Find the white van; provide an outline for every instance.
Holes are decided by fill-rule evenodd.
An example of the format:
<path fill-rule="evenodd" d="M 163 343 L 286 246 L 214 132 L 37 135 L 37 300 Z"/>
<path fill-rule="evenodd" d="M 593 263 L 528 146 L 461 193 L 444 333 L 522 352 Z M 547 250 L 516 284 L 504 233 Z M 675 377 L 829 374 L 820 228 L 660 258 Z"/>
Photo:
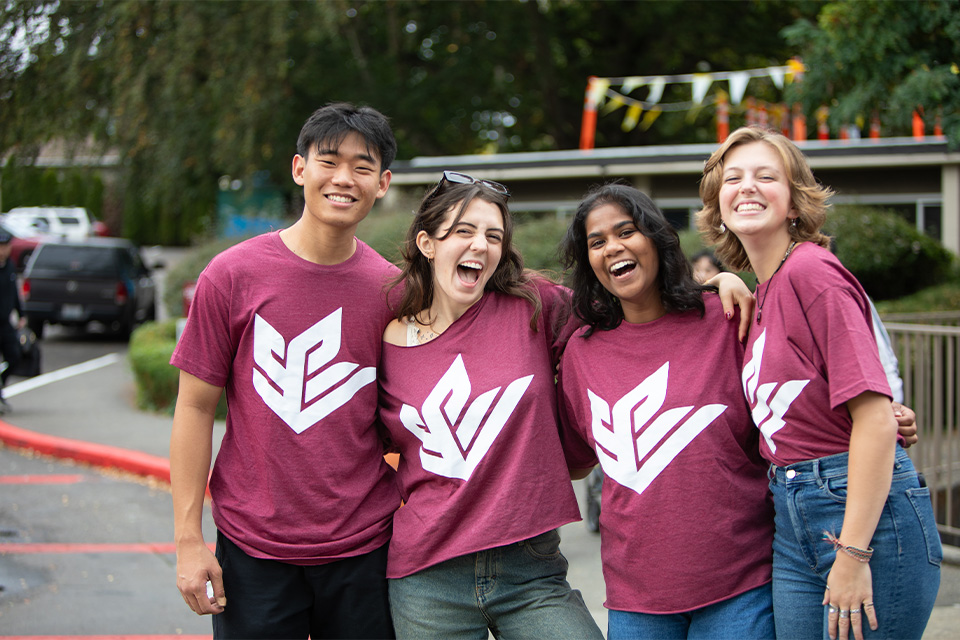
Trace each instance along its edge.
<path fill-rule="evenodd" d="M 94 235 L 93 225 L 86 209 L 81 207 L 57 207 L 39 206 L 37 207 L 17 207 L 2 216 L 3 222 L 13 231 L 19 235 L 26 237 L 56 238 L 73 241 L 88 238 Z"/>

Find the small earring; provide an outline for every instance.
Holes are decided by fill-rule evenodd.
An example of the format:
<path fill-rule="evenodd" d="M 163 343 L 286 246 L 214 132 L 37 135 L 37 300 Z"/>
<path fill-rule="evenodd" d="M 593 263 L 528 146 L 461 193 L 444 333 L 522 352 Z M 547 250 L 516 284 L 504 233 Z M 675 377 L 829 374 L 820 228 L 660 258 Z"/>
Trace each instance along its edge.
<path fill-rule="evenodd" d="M 726 232 L 726 228 L 725 223 L 721 222 L 719 228 L 721 234 L 722 234 Z"/>
<path fill-rule="evenodd" d="M 791 222 L 791 228 L 796 229 L 798 224 L 798 218 L 793 218 Z"/>

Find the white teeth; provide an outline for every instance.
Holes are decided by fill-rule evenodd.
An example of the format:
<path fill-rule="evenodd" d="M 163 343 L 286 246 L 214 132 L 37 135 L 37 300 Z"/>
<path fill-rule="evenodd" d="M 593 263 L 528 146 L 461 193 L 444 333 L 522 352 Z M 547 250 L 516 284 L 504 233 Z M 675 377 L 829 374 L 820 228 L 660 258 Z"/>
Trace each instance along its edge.
<path fill-rule="evenodd" d="M 762 211 L 764 207 L 757 203 L 745 203 L 738 206 L 737 209 L 738 212 L 751 212 Z"/>
<path fill-rule="evenodd" d="M 483 268 L 483 265 L 481 263 L 474 261 L 461 262 L 459 266 L 466 268 L 475 269 L 479 270 Z"/>
<path fill-rule="evenodd" d="M 341 203 L 349 203 L 353 202 L 353 199 L 345 196 L 333 195 L 329 195 L 328 197 L 331 201 Z"/>
<path fill-rule="evenodd" d="M 613 272 L 626 267 L 635 265 L 635 262 L 628 260 L 624 260 L 618 262 L 614 264 L 610 267 L 610 271 Z"/>

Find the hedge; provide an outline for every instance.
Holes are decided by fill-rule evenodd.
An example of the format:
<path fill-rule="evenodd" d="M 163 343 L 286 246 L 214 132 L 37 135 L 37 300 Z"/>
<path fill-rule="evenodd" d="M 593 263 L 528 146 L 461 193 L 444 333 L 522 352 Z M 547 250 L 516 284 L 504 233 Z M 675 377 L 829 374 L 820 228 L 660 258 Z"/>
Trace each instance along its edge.
<path fill-rule="evenodd" d="M 836 256 L 857 278 L 869 295 L 876 300 L 886 300 L 903 297 L 927 287 L 943 283 L 952 276 L 954 256 L 937 241 L 921 232 L 894 212 L 882 208 L 862 205 L 837 205 L 829 214 L 824 231 L 835 238 Z"/>
<path fill-rule="evenodd" d="M 178 390 L 179 370 L 168 363 L 176 345 L 176 319 L 159 322 L 147 322 L 136 328 L 131 336 L 128 353 L 137 389 L 136 400 L 138 409 L 149 411 L 157 411 L 172 414 L 175 406 Z M 223 419 L 226 415 L 226 400 L 222 396 L 217 409 L 216 419 Z"/>

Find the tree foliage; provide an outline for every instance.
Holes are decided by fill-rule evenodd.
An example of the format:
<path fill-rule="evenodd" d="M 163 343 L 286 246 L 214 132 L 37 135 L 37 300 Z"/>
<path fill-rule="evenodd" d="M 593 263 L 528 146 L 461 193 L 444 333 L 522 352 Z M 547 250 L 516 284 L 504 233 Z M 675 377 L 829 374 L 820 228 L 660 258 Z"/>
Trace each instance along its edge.
<path fill-rule="evenodd" d="M 296 199 L 288 173 L 300 125 L 313 110 L 329 101 L 344 100 L 375 106 L 392 117 L 402 158 L 498 151 L 528 151 L 575 148 L 578 142 L 584 91 L 588 77 L 684 73 L 696 70 L 731 70 L 782 63 L 796 52 L 777 35 L 781 27 L 815 15 L 820 5 L 815 1 L 780 3 L 751 0 L 724 2 L 665 0 L 657 2 L 538 0 L 435 2 L 424 0 L 309 0 L 164 2 L 155 0 L 5 0 L 0 7 L 0 155 L 11 153 L 28 161 L 44 143 L 57 139 L 114 149 L 121 154 L 124 234 L 145 242 L 185 242 L 211 224 L 219 179 L 225 175 L 248 181 L 256 171 L 268 171 L 274 184 L 288 190 L 292 210 Z M 712 112 L 704 111 L 662 116 L 652 129 L 623 132 L 617 117 L 599 119 L 597 146 L 713 141 Z"/>
<path fill-rule="evenodd" d="M 907 2 L 892 0 L 830 2 L 822 7 L 816 23 L 803 19 L 783 31 L 787 41 L 801 49 L 807 70 L 802 83 L 794 85 L 794 97 L 803 101 L 808 112 L 822 105 L 829 105 L 832 128 L 859 122 L 868 122 L 875 111 L 880 115 L 884 135 L 910 135 L 913 110 L 922 108 L 927 133 L 931 133 L 936 114 L 941 113 L 944 131 L 953 146 L 960 146 L 960 5 L 957 0 L 918 0 Z"/>

